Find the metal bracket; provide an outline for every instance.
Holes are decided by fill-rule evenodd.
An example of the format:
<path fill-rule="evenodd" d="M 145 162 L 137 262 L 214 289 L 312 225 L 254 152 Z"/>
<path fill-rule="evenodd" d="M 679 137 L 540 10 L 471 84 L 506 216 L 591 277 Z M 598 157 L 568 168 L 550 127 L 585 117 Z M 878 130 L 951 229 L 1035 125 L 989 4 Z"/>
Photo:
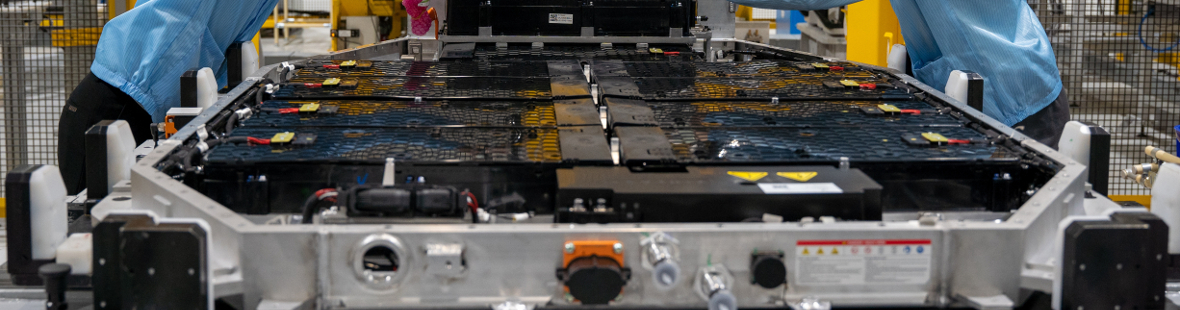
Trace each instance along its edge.
<path fill-rule="evenodd" d="M 792 309 L 797 310 L 832 310 L 831 301 L 824 301 L 812 296 L 802 298 L 799 303 L 790 303 L 789 305 Z"/>
<path fill-rule="evenodd" d="M 1000 295 L 981 297 L 958 296 L 957 297 L 959 299 L 973 308 L 979 310 L 1009 310 L 1014 308 L 1014 302 L 1005 295 Z"/>

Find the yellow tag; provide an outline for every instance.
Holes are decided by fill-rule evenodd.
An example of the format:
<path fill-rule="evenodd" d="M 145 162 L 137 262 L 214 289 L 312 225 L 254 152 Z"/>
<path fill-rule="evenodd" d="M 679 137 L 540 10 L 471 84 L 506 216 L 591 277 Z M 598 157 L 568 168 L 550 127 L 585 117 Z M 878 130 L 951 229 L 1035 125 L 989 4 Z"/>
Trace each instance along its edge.
<path fill-rule="evenodd" d="M 353 60 L 349 60 L 342 62 L 340 65 L 340 67 L 352 67 L 357 65 L 357 61 Z"/>
<path fill-rule="evenodd" d="M 328 78 L 322 82 L 322 86 L 336 86 L 340 83 L 340 79 L 338 78 Z"/>
<path fill-rule="evenodd" d="M 806 182 L 818 175 L 818 172 L 810 171 L 808 172 L 780 172 L 776 173 L 776 175 L 793 180 L 801 182 Z"/>
<path fill-rule="evenodd" d="M 649 49 L 650 53 L 657 54 L 661 54 L 665 52 L 662 49 L 658 48 L 651 48 Z"/>
<path fill-rule="evenodd" d="M 937 133 L 928 132 L 926 133 L 922 133 L 921 135 L 929 141 L 932 142 L 940 143 L 944 143 L 948 142 L 948 139 L 942 135 Z"/>
<path fill-rule="evenodd" d="M 878 107 L 881 111 L 891 113 L 900 113 L 901 111 L 899 108 L 893 105 L 887 104 L 882 104 L 878 105 Z"/>
<path fill-rule="evenodd" d="M 372 66 L 372 62 L 371 61 L 363 60 L 361 61 L 357 61 L 356 66 L 360 68 L 369 68 Z"/>
<path fill-rule="evenodd" d="M 757 172 L 735 171 L 728 171 L 728 174 L 752 182 L 757 181 L 762 178 L 769 174 L 766 172 Z"/>
<path fill-rule="evenodd" d="M 288 143 L 293 140 L 295 134 L 292 132 L 284 132 L 280 133 L 276 133 L 271 139 L 271 143 Z"/>
<path fill-rule="evenodd" d="M 820 63 L 814 63 L 812 64 L 815 68 L 822 69 L 827 69 L 831 68 L 826 64 Z"/>
<path fill-rule="evenodd" d="M 299 112 L 317 112 L 320 107 L 321 106 L 317 103 L 308 103 L 303 105 L 299 108 Z"/>
<path fill-rule="evenodd" d="M 846 79 L 840 81 L 841 84 L 848 87 L 859 87 L 860 83 L 852 80 L 848 80 Z"/>

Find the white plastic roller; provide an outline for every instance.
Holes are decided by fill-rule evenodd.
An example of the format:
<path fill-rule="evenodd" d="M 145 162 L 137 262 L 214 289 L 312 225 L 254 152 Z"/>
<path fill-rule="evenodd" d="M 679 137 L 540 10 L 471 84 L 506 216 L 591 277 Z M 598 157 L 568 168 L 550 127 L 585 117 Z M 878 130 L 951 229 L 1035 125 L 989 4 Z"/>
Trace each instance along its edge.
<path fill-rule="evenodd" d="M 68 221 L 66 201 L 67 192 L 59 169 L 55 166 L 43 166 L 31 173 L 29 180 L 29 211 L 32 245 L 32 258 L 38 260 L 53 260 L 56 256 L 58 246 L 66 239 L 68 228 Z"/>
<path fill-rule="evenodd" d="M 1150 211 L 1160 217 L 1169 226 L 1169 237 L 1168 252 L 1171 254 L 1180 254 L 1180 191 L 1176 191 L 1180 186 L 1180 165 L 1169 163 L 1164 163 L 1160 167 L 1152 187 L 1151 195 L 1151 207 Z"/>

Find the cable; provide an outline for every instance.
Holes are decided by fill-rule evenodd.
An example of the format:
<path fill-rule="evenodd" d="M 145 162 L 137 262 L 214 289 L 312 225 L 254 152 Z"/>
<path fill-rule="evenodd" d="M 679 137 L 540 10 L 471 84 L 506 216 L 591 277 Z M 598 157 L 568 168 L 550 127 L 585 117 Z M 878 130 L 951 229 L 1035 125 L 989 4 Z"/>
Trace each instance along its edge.
<path fill-rule="evenodd" d="M 311 224 L 315 212 L 319 209 L 315 206 L 321 201 L 329 201 L 335 204 L 338 193 L 336 189 L 330 188 L 326 188 L 317 191 L 306 199 L 302 207 L 302 224 Z"/>
<path fill-rule="evenodd" d="M 265 92 L 260 89 L 255 93 L 255 101 L 256 105 L 261 105 L 263 102 L 263 95 Z M 263 85 L 268 85 L 266 84 L 260 84 Z"/>
<path fill-rule="evenodd" d="M 223 128 L 224 134 L 228 134 L 233 131 L 234 128 L 239 119 L 239 117 L 237 113 L 231 113 L 231 114 L 227 120 Z"/>
<path fill-rule="evenodd" d="M 226 137 L 224 138 L 206 141 L 206 145 L 210 149 L 218 145 L 226 143 L 242 143 L 249 142 L 249 137 Z"/>
<path fill-rule="evenodd" d="M 270 140 L 252 137 L 247 137 L 247 142 L 251 144 L 258 145 L 268 145 L 270 144 Z"/>
<path fill-rule="evenodd" d="M 465 194 L 468 199 L 467 204 L 468 206 L 471 210 L 474 215 L 477 212 L 478 208 L 478 202 L 474 194 L 468 191 L 465 191 L 461 194 Z"/>
<path fill-rule="evenodd" d="M 1180 40 L 1170 46 L 1166 48 L 1162 49 L 1157 49 L 1152 46 L 1146 42 L 1143 36 L 1143 27 L 1147 19 L 1152 16 L 1155 12 L 1155 7 L 1150 5 L 1146 13 L 1141 19 L 1141 21 L 1138 26 L 1137 33 L 1138 38 L 1141 44 L 1148 50 L 1154 52 L 1160 53 L 1169 51 L 1178 46 L 1180 46 Z"/>

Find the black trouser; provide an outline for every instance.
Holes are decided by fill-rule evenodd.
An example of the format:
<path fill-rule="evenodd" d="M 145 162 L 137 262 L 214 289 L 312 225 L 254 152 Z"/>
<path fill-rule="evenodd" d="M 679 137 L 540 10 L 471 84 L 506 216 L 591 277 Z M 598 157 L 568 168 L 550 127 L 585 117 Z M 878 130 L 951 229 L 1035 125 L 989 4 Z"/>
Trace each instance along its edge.
<path fill-rule="evenodd" d="M 67 191 L 71 196 L 85 188 L 85 131 L 100 121 L 120 119 L 128 122 L 137 145 L 151 138 L 150 126 L 153 118 L 134 99 L 117 88 L 99 79 L 93 74 L 88 74 L 73 91 L 62 111 L 58 128 L 58 157 L 59 165 Z"/>
<path fill-rule="evenodd" d="M 1068 96 L 1064 87 L 1056 100 L 1038 112 L 1015 124 L 1013 128 L 1047 146 L 1056 149 L 1063 132 L 1065 124 L 1070 120 L 1070 116 Z"/>

